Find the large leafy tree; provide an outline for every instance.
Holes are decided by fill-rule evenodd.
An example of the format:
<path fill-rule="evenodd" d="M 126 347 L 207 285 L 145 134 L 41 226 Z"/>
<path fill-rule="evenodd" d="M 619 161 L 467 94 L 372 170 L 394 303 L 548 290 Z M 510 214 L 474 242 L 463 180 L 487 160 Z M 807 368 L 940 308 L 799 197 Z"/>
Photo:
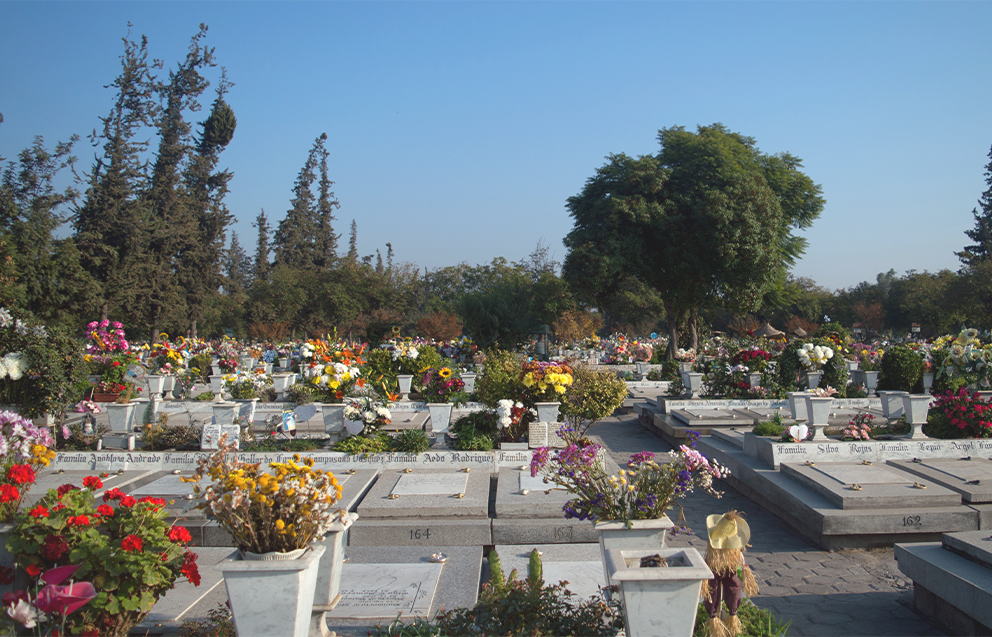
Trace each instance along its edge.
<path fill-rule="evenodd" d="M 788 154 L 769 156 L 759 152 L 753 140 L 716 124 L 689 132 L 680 126 L 659 131 L 661 149 L 657 156 L 633 158 L 623 154 L 612 156 L 567 204 L 575 225 L 564 241 L 568 251 L 563 272 L 566 279 L 587 302 L 608 305 L 623 287 L 626 277 L 633 277 L 655 290 L 664 305 L 669 328 L 669 354 L 679 346 L 678 324 L 687 318 L 693 346 L 698 308 L 719 304 L 736 313 L 757 309 L 774 282 L 784 279 L 791 262 L 802 253 L 805 243 L 790 230 L 809 226 L 824 206 L 819 187 L 799 171 L 800 160 Z"/>
<path fill-rule="evenodd" d="M 975 227 L 971 230 L 964 231 L 968 238 L 975 243 L 966 247 L 962 252 L 958 253 L 960 260 L 967 266 L 973 266 L 985 262 L 992 261 L 992 147 L 989 152 L 990 162 L 986 165 L 985 176 L 988 188 L 982 194 L 978 201 L 979 207 L 972 210 L 975 218 Z"/>

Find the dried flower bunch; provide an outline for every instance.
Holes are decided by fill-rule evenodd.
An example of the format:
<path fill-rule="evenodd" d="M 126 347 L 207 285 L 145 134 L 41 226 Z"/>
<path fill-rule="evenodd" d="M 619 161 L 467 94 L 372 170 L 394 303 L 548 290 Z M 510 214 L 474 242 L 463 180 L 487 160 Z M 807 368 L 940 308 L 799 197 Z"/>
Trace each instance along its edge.
<path fill-rule="evenodd" d="M 221 526 L 231 535 L 239 549 L 254 553 L 287 552 L 306 547 L 324 535 L 334 523 L 342 520 L 347 513 L 335 507 L 343 490 L 332 473 L 314 469 L 312 458 L 301 460 L 297 454 L 289 462 L 274 462 L 269 465 L 271 472 L 261 471 L 260 465 L 241 462 L 232 452 L 235 445 L 222 438 L 219 450 L 200 460 L 195 475 L 183 481 L 198 483 L 206 476 L 211 482 L 205 486 L 195 485 L 194 494 L 201 500 L 197 507 L 213 514 Z"/>

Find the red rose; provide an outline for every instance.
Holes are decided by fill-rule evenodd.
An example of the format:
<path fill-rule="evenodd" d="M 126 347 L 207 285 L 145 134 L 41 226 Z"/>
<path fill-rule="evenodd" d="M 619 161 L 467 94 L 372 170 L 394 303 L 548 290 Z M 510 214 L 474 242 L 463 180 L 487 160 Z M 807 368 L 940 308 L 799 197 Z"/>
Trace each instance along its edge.
<path fill-rule="evenodd" d="M 0 485 L 0 503 L 4 503 L 18 500 L 20 496 L 19 490 L 14 485 L 5 483 L 6 484 Z"/>
<path fill-rule="evenodd" d="M 179 526 L 174 526 L 169 530 L 168 535 L 170 541 L 184 543 L 189 543 L 192 539 L 190 534 L 186 528 Z"/>
<path fill-rule="evenodd" d="M 106 517 L 110 517 L 114 515 L 114 510 L 111 506 L 104 504 L 97 506 L 97 512 L 102 516 Z"/>
<path fill-rule="evenodd" d="M 35 479 L 35 473 L 29 465 L 15 464 L 10 467 L 7 474 L 8 479 L 17 484 L 33 483 Z"/>
<path fill-rule="evenodd" d="M 94 490 L 102 488 L 103 484 L 99 477 L 95 476 L 88 476 L 83 479 L 84 486 L 90 489 Z"/>
<path fill-rule="evenodd" d="M 127 552 L 139 552 L 143 550 L 143 542 L 140 537 L 133 535 L 128 535 L 122 540 L 121 549 Z"/>

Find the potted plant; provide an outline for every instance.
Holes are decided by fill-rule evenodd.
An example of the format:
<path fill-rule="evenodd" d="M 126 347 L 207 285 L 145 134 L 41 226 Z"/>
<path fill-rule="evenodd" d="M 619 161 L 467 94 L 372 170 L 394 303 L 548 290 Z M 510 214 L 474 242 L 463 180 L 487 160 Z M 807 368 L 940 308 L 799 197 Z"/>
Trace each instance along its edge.
<path fill-rule="evenodd" d="M 688 532 L 679 500 L 697 486 L 714 497 L 722 497 L 722 493 L 714 488 L 712 480 L 729 475 L 729 470 L 710 460 L 694 449 L 695 438 L 690 437 L 690 445 L 669 453 L 669 460 L 662 465 L 654 460 L 654 453 L 644 451 L 634 454 L 626 467 L 616 476 L 608 475 L 599 457 L 603 448 L 585 439 L 579 438 L 563 427 L 561 431 L 568 443 L 564 449 L 553 451 L 545 447 L 534 451 L 531 464 L 531 476 L 543 475 L 546 481 L 577 496 L 563 507 L 566 518 L 588 519 L 594 522 L 599 536 L 605 576 L 609 585 L 609 572 L 605 560 L 605 551 L 614 548 L 632 549 L 643 548 L 658 549 L 664 547 L 667 530 L 674 526 L 677 532 Z M 665 513 L 674 506 L 681 509 L 675 525 Z"/>
<path fill-rule="evenodd" d="M 344 423 L 344 400 L 356 390 L 366 387 L 360 366 L 365 364 L 359 353 L 349 348 L 329 349 L 320 346 L 300 367 L 303 383 L 311 393 L 313 401 L 320 403 L 326 431 L 330 433 L 341 433 Z"/>
<path fill-rule="evenodd" d="M 18 565 L 30 578 L 37 578 L 56 564 L 79 563 L 74 579 L 93 582 L 97 595 L 87 605 L 67 619 L 64 634 L 98 634 L 102 636 L 123 637 L 146 616 L 160 597 L 169 591 L 180 577 L 185 577 L 196 586 L 200 582 L 195 555 L 186 545 L 192 539 L 187 529 L 166 523 L 165 500 L 152 497 L 134 498 L 115 488 L 103 492 L 102 501 L 95 500 L 95 492 L 104 489 L 99 476 L 89 476 L 83 479 L 83 489 L 69 483 L 51 490 L 30 509 L 19 514 L 8 547 L 18 558 Z"/>
<path fill-rule="evenodd" d="M 319 570 L 328 569 L 329 574 L 341 578 L 342 542 L 319 543 L 327 533 L 342 533 L 357 517 L 335 507 L 343 492 L 333 474 L 314 469 L 312 459 L 301 460 L 297 454 L 288 462 L 271 462 L 266 472 L 259 465 L 239 461 L 231 452 L 234 447 L 222 439 L 219 450 L 201 459 L 194 475 L 183 480 L 197 483 L 208 477 L 209 485 L 193 487 L 200 501 L 197 506 L 212 513 L 222 528 L 229 533 L 241 555 L 240 559 L 225 560 L 221 564 L 236 629 L 239 635 L 291 635 L 304 637 L 308 634 Z M 337 549 L 336 554 L 326 555 L 328 548 Z M 339 584 L 332 582 L 329 589 L 336 590 Z"/>
<path fill-rule="evenodd" d="M 538 422 L 557 422 L 560 402 L 567 389 L 573 382 L 573 371 L 569 364 L 562 362 L 543 362 L 534 361 L 522 363 L 521 368 L 520 380 L 526 388 L 538 412 Z"/>
<path fill-rule="evenodd" d="M 435 432 L 446 432 L 449 427 L 453 406 L 466 403 L 469 396 L 464 392 L 464 383 L 450 367 L 445 366 L 438 369 L 430 368 L 425 371 L 420 380 L 422 388 L 421 393 L 430 411 L 431 430 Z"/>

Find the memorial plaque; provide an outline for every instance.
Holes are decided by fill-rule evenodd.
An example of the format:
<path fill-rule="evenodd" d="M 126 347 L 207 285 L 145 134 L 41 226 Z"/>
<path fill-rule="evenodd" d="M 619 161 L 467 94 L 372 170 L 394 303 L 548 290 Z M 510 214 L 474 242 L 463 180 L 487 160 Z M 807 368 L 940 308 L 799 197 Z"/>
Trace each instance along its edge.
<path fill-rule="evenodd" d="M 392 489 L 391 494 L 400 495 L 452 495 L 466 492 L 469 475 L 464 473 L 438 473 L 434 474 L 403 474 Z"/>
<path fill-rule="evenodd" d="M 528 431 L 528 444 L 530 448 L 547 447 L 549 442 L 548 433 L 548 425 L 545 423 L 530 423 Z"/>
<path fill-rule="evenodd" d="M 882 464 L 864 465 L 849 463 L 827 463 L 812 465 L 783 463 L 780 467 L 782 475 L 798 483 L 823 497 L 829 502 L 841 509 L 905 509 L 918 513 L 929 507 L 952 507 L 961 505 L 961 495 L 928 480 L 920 480 L 916 476 Z"/>
<path fill-rule="evenodd" d="M 545 483 L 542 475 L 540 474 L 534 477 L 531 476 L 529 471 L 521 471 L 519 474 L 519 486 L 521 490 L 538 491 L 545 491 L 556 487 L 555 483 Z"/>
<path fill-rule="evenodd" d="M 328 619 L 370 618 L 395 619 L 401 612 L 404 617 L 428 617 L 443 566 L 439 563 L 395 564 L 353 564 L 347 563 L 343 565 L 340 590 L 341 598 L 334 610 L 328 613 Z"/>
<path fill-rule="evenodd" d="M 308 421 L 317 414 L 317 407 L 313 404 L 297 406 L 294 410 L 295 417 L 299 421 Z"/>
<path fill-rule="evenodd" d="M 209 424 L 205 424 L 202 429 L 200 446 L 201 450 L 215 450 L 219 448 L 220 438 L 227 433 L 227 442 L 234 442 L 236 450 L 240 448 L 239 444 L 240 440 L 240 427 L 236 424 L 227 425 Z"/>
<path fill-rule="evenodd" d="M 746 420 L 733 411 L 729 411 L 722 409 L 707 409 L 695 407 L 697 408 L 691 408 L 670 410 L 671 415 L 676 419 L 684 423 L 691 425 L 740 425 L 747 424 Z"/>

